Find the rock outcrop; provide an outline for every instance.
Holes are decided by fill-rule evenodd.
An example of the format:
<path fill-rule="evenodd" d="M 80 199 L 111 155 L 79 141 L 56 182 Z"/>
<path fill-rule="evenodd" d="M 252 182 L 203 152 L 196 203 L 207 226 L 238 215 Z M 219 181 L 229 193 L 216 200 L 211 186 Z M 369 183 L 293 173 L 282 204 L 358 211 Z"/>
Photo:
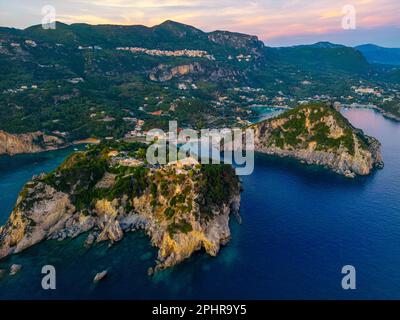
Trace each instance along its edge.
<path fill-rule="evenodd" d="M 93 280 L 94 283 L 96 283 L 102 280 L 107 276 L 108 272 L 109 271 L 105 270 L 96 274 Z"/>
<path fill-rule="evenodd" d="M 23 153 L 35 153 L 44 151 L 49 150 L 54 150 L 59 148 L 65 145 L 65 141 L 55 136 L 47 135 L 40 131 L 36 132 L 20 134 L 10 134 L 4 131 L 0 131 L 0 155 L 4 154 L 13 155 Z"/>
<path fill-rule="evenodd" d="M 121 240 L 126 232 L 142 229 L 147 233 L 153 245 L 159 248 L 158 258 L 154 271 L 172 266 L 191 256 L 193 252 L 203 249 L 212 256 L 216 256 L 222 246 L 230 240 L 229 218 L 231 213 L 238 215 L 240 200 L 240 183 L 231 165 L 202 165 L 196 164 L 178 167 L 172 164 L 158 168 L 112 166 L 112 158 L 98 146 L 92 146 L 92 150 L 73 154 L 53 173 L 36 178 L 25 186 L 8 221 L 0 230 L 0 258 L 19 252 L 45 239 L 55 239 L 62 240 L 68 237 L 75 237 L 90 230 L 85 246 L 90 246 L 97 242 L 104 241 L 117 242 Z M 98 183 L 105 177 L 111 174 L 116 176 L 111 185 Z"/>
<path fill-rule="evenodd" d="M 381 144 L 377 139 L 367 136 L 360 130 L 355 128 L 338 112 L 331 106 L 323 104 L 312 104 L 298 107 L 284 113 L 276 118 L 270 119 L 252 126 L 255 131 L 255 150 L 266 154 L 296 158 L 308 164 L 320 165 L 328 168 L 341 175 L 352 178 L 358 175 L 369 175 L 374 168 L 383 168 L 383 162 L 381 154 Z"/>
<path fill-rule="evenodd" d="M 199 63 L 195 62 L 195 63 L 186 64 L 177 66 L 172 66 L 161 64 L 152 70 L 149 75 L 150 80 L 154 81 L 163 82 L 168 81 L 176 77 L 180 77 L 185 76 L 192 74 L 197 74 L 202 73 L 205 71 Z"/>
<path fill-rule="evenodd" d="M 22 268 L 22 265 L 18 264 L 13 264 L 12 266 L 11 264 L 9 275 L 13 276 L 17 274 Z"/>

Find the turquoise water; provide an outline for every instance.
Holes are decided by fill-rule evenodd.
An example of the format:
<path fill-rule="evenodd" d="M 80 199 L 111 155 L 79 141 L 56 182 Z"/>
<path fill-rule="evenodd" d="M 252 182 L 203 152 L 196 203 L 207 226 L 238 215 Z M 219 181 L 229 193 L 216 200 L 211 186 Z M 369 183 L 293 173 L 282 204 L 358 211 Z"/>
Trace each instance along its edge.
<path fill-rule="evenodd" d="M 371 110 L 343 110 L 344 114 L 356 125 L 382 141 L 386 168 L 367 177 L 348 180 L 317 168 L 300 165 L 293 161 L 273 158 L 263 155 L 256 155 L 255 172 L 250 176 L 243 177 L 244 190 L 242 194 L 241 213 L 244 223 L 239 226 L 232 220 L 232 240 L 215 259 L 201 252 L 174 268 L 160 273 L 153 278 L 146 276 L 147 268 L 153 264 L 157 251 L 151 247 L 144 233 L 129 233 L 119 244 L 111 247 L 104 243 L 91 249 L 85 249 L 82 244 L 86 236 L 62 242 L 49 241 L 45 242 L 0 262 L 0 268 L 8 267 L 13 263 L 22 263 L 23 269 L 14 277 L 6 276 L 0 283 L 0 299 L 20 298 L 29 299 L 35 298 L 144 299 L 158 298 L 211 299 L 215 298 L 226 299 L 306 299 L 310 298 L 325 299 L 389 299 L 400 298 L 400 176 L 400 124 L 388 120 Z M 4 223 L 12 207 L 19 190 L 32 174 L 50 170 L 60 163 L 71 149 L 43 154 L 0 159 L 0 220 Z M 41 267 L 46 264 L 55 265 L 57 272 L 57 290 L 45 291 L 41 289 Z M 357 272 L 357 289 L 352 291 L 341 290 L 341 267 L 348 264 L 354 265 Z M 93 275 L 105 269 L 109 269 L 109 275 L 97 285 L 92 284 Z"/>
<path fill-rule="evenodd" d="M 275 116 L 281 113 L 285 110 L 284 108 L 265 106 L 253 106 L 248 108 L 253 112 L 252 118 L 249 120 L 253 123 L 256 123 L 267 119 Z"/>
<path fill-rule="evenodd" d="M 8 218 L 16 201 L 18 194 L 26 182 L 30 180 L 33 175 L 37 175 L 44 172 L 49 172 L 59 166 L 68 155 L 73 152 L 75 148 L 80 149 L 84 148 L 82 145 L 77 147 L 72 147 L 55 151 L 36 154 L 27 154 L 10 157 L 11 156 L 0 156 L 0 225 L 4 224 Z"/>

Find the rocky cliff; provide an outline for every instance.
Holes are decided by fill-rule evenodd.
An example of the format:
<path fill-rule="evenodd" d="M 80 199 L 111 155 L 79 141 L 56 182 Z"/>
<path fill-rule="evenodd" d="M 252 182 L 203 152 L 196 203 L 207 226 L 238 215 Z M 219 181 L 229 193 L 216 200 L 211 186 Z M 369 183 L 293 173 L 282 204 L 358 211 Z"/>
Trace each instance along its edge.
<path fill-rule="evenodd" d="M 155 81 L 163 82 L 168 81 L 176 77 L 180 77 L 192 74 L 196 74 L 203 73 L 204 69 L 202 67 L 199 63 L 193 63 L 189 64 L 181 65 L 172 67 L 167 65 L 162 64 L 158 66 L 151 71 L 149 75 L 150 80 Z"/>
<path fill-rule="evenodd" d="M 10 134 L 4 131 L 0 130 L 0 155 L 5 154 L 13 155 L 23 153 L 33 153 L 40 152 L 48 150 L 53 150 L 61 147 L 65 145 L 65 141 L 57 137 L 44 134 L 43 132 L 38 131 L 38 132 L 19 134 Z"/>
<path fill-rule="evenodd" d="M 19 252 L 45 239 L 63 239 L 76 236 L 89 231 L 86 245 L 108 240 L 114 242 L 121 240 L 125 232 L 143 229 L 150 238 L 153 245 L 159 248 L 155 271 L 172 266 L 191 256 L 193 252 L 203 248 L 208 254 L 216 256 L 220 248 L 230 240 L 229 220 L 231 212 L 238 216 L 240 200 L 240 189 L 239 182 L 232 167 L 227 165 L 201 165 L 176 163 L 158 168 L 152 168 L 137 164 L 127 167 L 119 165 L 121 158 L 127 157 L 127 152 L 105 149 L 100 146 L 92 146 L 89 151 L 76 153 L 69 158 L 53 173 L 36 177 L 25 186 L 8 221 L 0 230 L 0 257 Z"/>
<path fill-rule="evenodd" d="M 164 82 L 178 79 L 181 81 L 186 81 L 191 82 L 195 79 L 201 79 L 205 81 L 218 81 L 223 79 L 228 81 L 237 81 L 237 79 L 245 77 L 243 72 L 226 66 L 222 66 L 218 64 L 211 64 L 207 62 L 199 63 L 201 62 L 195 62 L 192 63 L 174 66 L 166 64 L 161 64 L 149 71 L 149 79 L 158 82 Z"/>
<path fill-rule="evenodd" d="M 381 144 L 377 139 L 367 136 L 360 130 L 355 128 L 338 112 L 331 106 L 324 104 L 313 104 L 300 106 L 277 117 L 254 125 L 255 135 L 255 150 L 272 155 L 296 158 L 309 164 L 314 164 L 324 166 L 339 174 L 349 177 L 354 177 L 358 175 L 369 175 L 374 168 L 383 168 L 383 162 L 381 154 Z"/>

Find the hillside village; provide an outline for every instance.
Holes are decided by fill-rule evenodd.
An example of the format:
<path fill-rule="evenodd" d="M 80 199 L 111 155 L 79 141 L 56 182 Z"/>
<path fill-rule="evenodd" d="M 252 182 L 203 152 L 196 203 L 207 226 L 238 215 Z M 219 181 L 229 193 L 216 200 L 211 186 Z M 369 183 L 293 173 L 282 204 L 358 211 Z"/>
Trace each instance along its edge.
<path fill-rule="evenodd" d="M 128 51 L 134 53 L 140 53 L 155 56 L 178 57 L 205 58 L 211 60 L 215 60 L 215 58 L 206 51 L 200 50 L 188 50 L 188 49 L 169 51 L 171 50 L 149 49 L 138 47 L 117 47 L 116 50 L 121 51 Z"/>

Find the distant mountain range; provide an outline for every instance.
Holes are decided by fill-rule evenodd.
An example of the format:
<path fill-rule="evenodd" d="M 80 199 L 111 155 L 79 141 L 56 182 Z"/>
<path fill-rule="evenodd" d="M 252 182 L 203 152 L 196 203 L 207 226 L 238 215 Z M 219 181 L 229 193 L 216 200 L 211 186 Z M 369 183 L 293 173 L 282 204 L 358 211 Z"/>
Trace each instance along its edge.
<path fill-rule="evenodd" d="M 363 53 L 363 54 L 370 63 L 386 64 L 393 65 L 400 65 L 400 48 L 386 48 L 371 44 L 365 44 L 367 45 L 362 45 L 355 47 L 358 50 Z"/>

